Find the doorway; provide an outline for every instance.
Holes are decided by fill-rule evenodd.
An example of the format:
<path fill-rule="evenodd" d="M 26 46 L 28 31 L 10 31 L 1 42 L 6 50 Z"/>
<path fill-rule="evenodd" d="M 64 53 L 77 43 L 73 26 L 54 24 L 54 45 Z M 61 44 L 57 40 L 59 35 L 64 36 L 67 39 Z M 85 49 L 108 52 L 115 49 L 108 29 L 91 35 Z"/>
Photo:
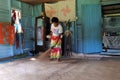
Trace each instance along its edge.
<path fill-rule="evenodd" d="M 35 26 L 35 50 L 37 54 L 38 52 L 47 50 L 49 47 L 49 39 L 46 38 L 46 36 L 50 34 L 50 19 L 48 17 L 42 16 L 38 16 L 40 17 L 36 17 Z"/>
<path fill-rule="evenodd" d="M 104 21 L 103 19 L 104 23 L 103 28 L 103 43 L 105 48 L 106 48 L 111 52 L 118 52 L 116 51 L 120 52 L 120 22 L 119 24 L 120 20 L 120 16 L 115 16 L 113 17 L 104 17 Z"/>
<path fill-rule="evenodd" d="M 120 52 L 120 14 L 119 7 L 120 9 L 120 4 L 109 4 L 107 5 L 102 5 L 103 19 L 103 46 L 106 50 L 107 48 L 107 52 L 113 54 L 117 53 L 118 55 Z"/>

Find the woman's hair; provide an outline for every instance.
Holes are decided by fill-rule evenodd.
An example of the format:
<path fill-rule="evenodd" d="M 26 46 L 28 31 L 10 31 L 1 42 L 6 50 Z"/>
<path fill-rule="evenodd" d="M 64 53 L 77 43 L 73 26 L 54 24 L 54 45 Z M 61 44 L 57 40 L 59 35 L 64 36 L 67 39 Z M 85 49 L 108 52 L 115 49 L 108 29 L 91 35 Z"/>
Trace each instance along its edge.
<path fill-rule="evenodd" d="M 53 17 L 51 21 L 52 21 L 53 24 L 53 22 L 58 23 L 59 21 L 59 19 L 57 17 Z"/>

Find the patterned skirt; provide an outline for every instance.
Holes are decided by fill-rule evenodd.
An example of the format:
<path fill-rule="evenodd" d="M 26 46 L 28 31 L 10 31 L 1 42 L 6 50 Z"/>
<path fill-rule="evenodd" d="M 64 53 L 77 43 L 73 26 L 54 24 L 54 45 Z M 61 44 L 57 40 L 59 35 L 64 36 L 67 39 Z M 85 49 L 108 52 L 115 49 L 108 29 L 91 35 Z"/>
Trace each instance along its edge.
<path fill-rule="evenodd" d="M 60 40 L 62 39 L 57 36 L 52 36 L 51 39 L 51 48 L 53 46 L 55 47 L 51 49 L 50 56 L 51 59 L 56 58 L 57 58 L 57 59 L 61 57 L 61 43 L 62 41 Z"/>

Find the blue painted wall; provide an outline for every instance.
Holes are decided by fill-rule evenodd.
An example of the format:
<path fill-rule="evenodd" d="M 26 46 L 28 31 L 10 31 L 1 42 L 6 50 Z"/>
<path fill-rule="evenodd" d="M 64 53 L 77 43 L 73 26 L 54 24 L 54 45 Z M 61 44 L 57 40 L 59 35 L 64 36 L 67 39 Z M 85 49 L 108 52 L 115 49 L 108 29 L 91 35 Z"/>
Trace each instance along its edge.
<path fill-rule="evenodd" d="M 23 25 L 25 32 L 24 37 L 25 35 L 24 42 L 24 49 L 27 50 L 25 49 L 29 50 L 28 49 L 30 50 L 34 48 L 34 41 L 30 39 L 35 37 L 34 36 L 35 31 L 34 33 L 35 29 L 35 17 L 40 16 L 41 10 L 41 5 L 34 6 L 24 3 L 23 2 L 21 8 L 22 6 L 22 19 Z"/>
<path fill-rule="evenodd" d="M 22 25 L 24 29 L 24 50 L 29 50 L 33 48 L 33 41 L 30 39 L 33 38 L 34 26 L 32 23 L 33 15 L 33 6 L 30 5 L 25 3 L 23 3 L 21 4 L 22 18 Z"/>
<path fill-rule="evenodd" d="M 101 29 L 102 31 L 101 27 L 102 29 L 101 24 L 101 19 L 102 21 L 101 14 L 101 6 L 97 4 L 85 4 L 87 5 L 82 5 L 82 17 L 83 31 L 83 53 L 97 53 L 102 51 L 102 34 Z"/>
<path fill-rule="evenodd" d="M 72 26 L 71 29 L 73 33 L 72 42 L 73 47 L 73 51 L 79 53 L 92 53 L 101 52 L 102 47 L 101 46 L 101 26 L 100 28 L 101 22 L 101 13 L 100 8 L 101 8 L 99 4 L 100 4 L 100 0 L 76 0 L 76 14 L 78 18 L 76 22 L 72 22 Z M 25 31 L 24 48 L 25 49 L 30 49 L 34 48 L 34 41 L 31 40 L 31 38 L 34 38 L 35 17 L 39 16 L 41 12 L 41 5 L 36 6 L 32 6 L 28 4 L 19 2 L 20 1 L 14 0 L 9 0 L 3 1 L 5 0 L 0 0 L 0 22 L 6 22 L 10 21 L 10 12 L 11 8 L 13 8 L 20 9 L 22 13 L 22 25 Z M 13 46 L 5 45 L 0 45 L 0 58 L 12 56 L 16 54 L 16 52 L 14 52 L 14 48 Z M 98 9 L 98 13 L 97 11 Z"/>
<path fill-rule="evenodd" d="M 101 36 L 102 38 L 101 33 L 101 11 L 100 0 L 76 0 L 76 4 L 77 2 L 76 7 L 77 5 L 76 9 L 77 7 L 76 12 L 77 18 L 78 18 L 76 22 L 74 22 L 72 23 L 76 25 L 73 25 L 72 29 L 73 33 L 73 40 L 72 38 L 73 43 L 72 41 L 74 48 L 73 46 L 73 51 L 79 53 L 97 53 L 102 51 L 102 47 L 101 45 L 102 43 Z M 95 30 L 97 31 L 94 31 Z"/>
<path fill-rule="evenodd" d="M 10 22 L 10 11 L 11 13 L 10 9 L 11 7 L 10 0 L 5 0 L 7 1 L 1 0 L 0 1 L 0 22 Z M 3 45 L 0 44 L 0 58 L 6 57 L 13 56 L 13 46 L 7 45 L 9 44 Z"/>
<path fill-rule="evenodd" d="M 3 45 L 0 45 L 0 58 L 3 58 L 13 56 L 19 54 L 22 54 L 20 53 L 21 51 L 21 50 L 29 50 L 34 48 L 34 41 L 33 41 L 30 39 L 34 37 L 35 18 L 35 17 L 40 15 L 41 11 L 41 7 L 40 5 L 38 6 L 34 6 L 24 3 L 22 3 L 17 0 L 9 0 L 3 1 L 5 0 L 0 0 L 0 22 L 10 22 L 11 20 L 11 9 L 13 8 L 21 10 L 22 16 L 22 25 L 25 31 L 24 36 L 25 36 L 24 39 L 24 48 L 22 49 L 22 48 L 18 49 L 15 49 L 15 46 L 11 46 L 7 44 Z"/>

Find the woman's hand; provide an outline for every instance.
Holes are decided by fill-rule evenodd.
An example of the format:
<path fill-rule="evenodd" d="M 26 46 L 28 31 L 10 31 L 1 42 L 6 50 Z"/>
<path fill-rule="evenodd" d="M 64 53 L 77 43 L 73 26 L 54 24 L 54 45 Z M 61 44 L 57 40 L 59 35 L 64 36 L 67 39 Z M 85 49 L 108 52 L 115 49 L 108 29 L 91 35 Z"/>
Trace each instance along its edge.
<path fill-rule="evenodd" d="M 46 38 L 50 39 L 51 37 L 51 35 L 47 35 Z"/>

